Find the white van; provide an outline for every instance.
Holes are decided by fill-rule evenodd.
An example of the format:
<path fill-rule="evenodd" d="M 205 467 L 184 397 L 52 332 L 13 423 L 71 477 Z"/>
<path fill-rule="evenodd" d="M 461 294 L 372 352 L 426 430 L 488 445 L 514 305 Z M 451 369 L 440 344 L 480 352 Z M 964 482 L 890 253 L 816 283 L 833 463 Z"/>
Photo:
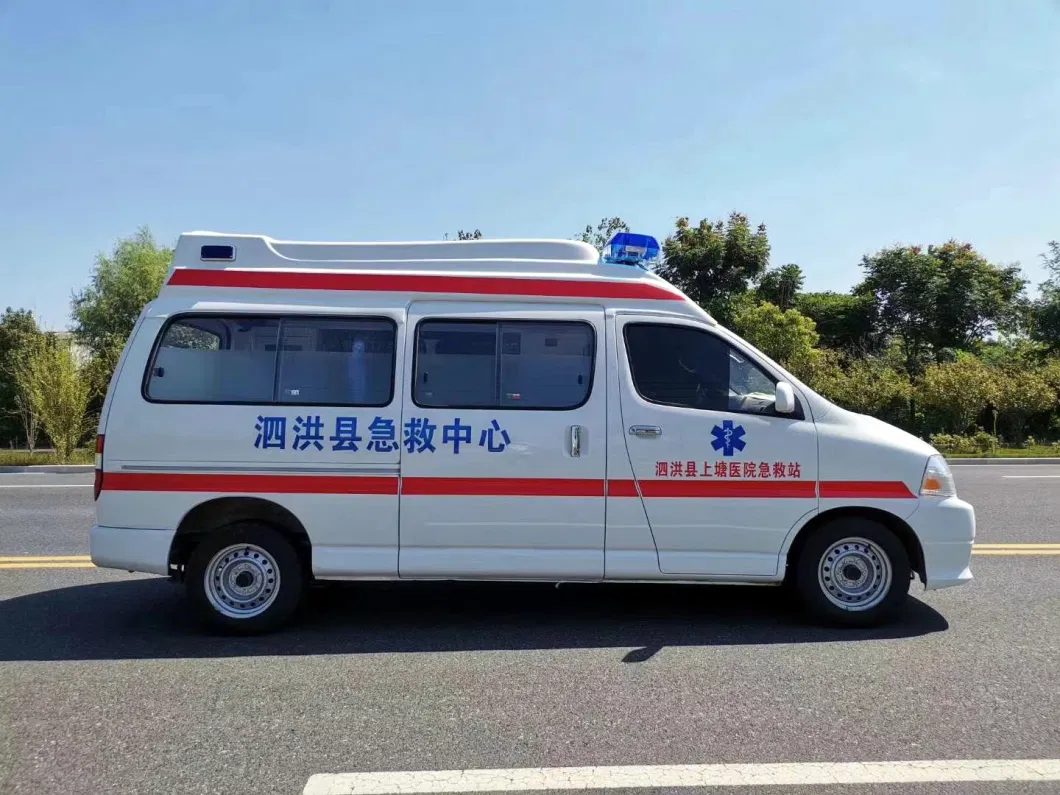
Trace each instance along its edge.
<path fill-rule="evenodd" d="M 185 583 L 194 608 L 215 625 L 243 633 L 276 627 L 292 614 L 311 580 L 448 579 L 791 584 L 814 615 L 840 624 L 864 626 L 887 618 L 904 599 L 914 572 L 929 590 L 967 583 L 974 532 L 973 508 L 957 498 L 949 468 L 932 447 L 899 429 L 834 406 L 717 322 L 646 266 L 659 251 L 648 236 L 620 235 L 602 260 L 588 244 L 569 241 L 475 241 L 371 244 L 283 242 L 260 236 L 194 233 L 181 236 L 164 288 L 141 315 L 116 371 L 100 419 L 91 555 L 97 566 L 168 575 Z"/>

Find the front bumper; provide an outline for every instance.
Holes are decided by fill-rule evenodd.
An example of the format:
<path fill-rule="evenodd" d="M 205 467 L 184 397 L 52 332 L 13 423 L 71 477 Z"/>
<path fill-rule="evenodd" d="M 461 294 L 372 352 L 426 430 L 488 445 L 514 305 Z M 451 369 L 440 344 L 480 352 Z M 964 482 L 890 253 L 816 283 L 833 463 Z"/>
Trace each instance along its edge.
<path fill-rule="evenodd" d="M 973 545 L 975 537 L 975 516 L 973 506 L 955 497 L 939 500 L 928 498 L 921 498 L 919 506 L 909 520 L 920 541 L 924 556 L 924 584 L 926 590 L 934 590 L 961 585 L 973 579 L 970 566 Z"/>
<path fill-rule="evenodd" d="M 169 574 L 168 564 L 170 548 L 176 531 L 133 528 L 118 528 L 95 525 L 90 532 L 90 551 L 92 562 L 99 567 L 165 575 Z"/>

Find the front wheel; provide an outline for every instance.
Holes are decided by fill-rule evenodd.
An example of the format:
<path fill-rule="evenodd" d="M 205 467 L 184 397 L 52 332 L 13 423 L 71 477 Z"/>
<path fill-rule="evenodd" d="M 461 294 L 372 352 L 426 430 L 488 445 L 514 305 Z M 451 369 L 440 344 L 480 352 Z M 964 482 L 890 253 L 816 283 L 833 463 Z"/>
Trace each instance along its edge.
<path fill-rule="evenodd" d="M 911 573 L 909 558 L 902 542 L 886 527 L 872 520 L 851 518 L 835 521 L 816 530 L 803 547 L 796 564 L 795 585 L 802 602 L 815 617 L 828 623 L 854 627 L 865 627 L 879 624 L 892 616 L 907 596 Z"/>
<path fill-rule="evenodd" d="M 191 604 L 201 620 L 213 627 L 231 633 L 252 634 L 276 629 L 289 619 L 300 603 L 304 588 L 303 566 L 295 548 L 283 534 L 268 526 L 241 522 L 210 534 L 194 549 L 189 559 L 185 579 Z"/>

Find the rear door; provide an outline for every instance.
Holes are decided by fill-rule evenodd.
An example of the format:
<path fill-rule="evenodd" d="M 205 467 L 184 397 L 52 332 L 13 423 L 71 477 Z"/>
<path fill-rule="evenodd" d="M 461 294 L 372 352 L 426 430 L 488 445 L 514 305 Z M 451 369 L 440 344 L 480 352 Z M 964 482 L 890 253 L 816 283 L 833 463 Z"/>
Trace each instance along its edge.
<path fill-rule="evenodd" d="M 744 352 L 714 331 L 684 320 L 623 314 L 616 317 L 619 346 L 621 410 L 631 464 L 658 552 L 660 567 L 664 573 L 740 576 L 771 576 L 777 573 L 779 553 L 787 533 L 802 517 L 817 510 L 817 436 L 813 421 L 803 417 L 801 406 L 796 416 L 777 416 L 772 408 L 775 381 Z"/>
<path fill-rule="evenodd" d="M 130 349 L 129 360 L 113 390 L 106 442 L 104 487 L 98 504 L 99 522 L 124 527 L 175 529 L 191 508 L 218 497 L 253 497 L 282 507 L 303 525 L 313 545 L 313 572 L 320 577 L 391 577 L 397 574 L 399 434 L 404 317 L 401 310 L 334 310 L 313 312 L 196 311 L 145 319 Z"/>
<path fill-rule="evenodd" d="M 604 312 L 595 307 L 469 304 L 425 301 L 409 307 L 406 349 L 407 379 L 412 387 L 404 392 L 401 472 L 399 572 L 404 577 L 602 579 L 604 556 L 606 373 L 604 363 Z"/>

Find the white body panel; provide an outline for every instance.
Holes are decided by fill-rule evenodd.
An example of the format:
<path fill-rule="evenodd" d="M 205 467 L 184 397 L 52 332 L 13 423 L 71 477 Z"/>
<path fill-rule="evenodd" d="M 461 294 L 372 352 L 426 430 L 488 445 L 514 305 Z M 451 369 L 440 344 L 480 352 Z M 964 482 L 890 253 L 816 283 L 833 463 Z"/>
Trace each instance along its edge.
<path fill-rule="evenodd" d="M 637 323 L 701 328 L 683 319 L 622 312 L 616 318 L 614 338 L 621 353 L 619 372 L 622 417 L 629 457 L 658 553 L 660 570 L 668 574 L 772 577 L 778 575 L 779 554 L 789 528 L 817 512 L 817 437 L 812 417 L 802 419 L 662 405 L 650 402 L 637 392 L 622 342 L 625 325 Z M 658 436 L 636 436 L 631 430 L 639 426 L 658 430 Z M 739 435 L 734 444 L 715 447 L 715 442 L 725 442 L 725 433 Z M 799 496 L 780 497 L 788 489 Z"/>
<path fill-rule="evenodd" d="M 961 500 L 916 497 L 931 447 L 895 428 L 835 407 L 715 322 L 668 283 L 638 268 L 600 264 L 593 248 L 569 241 L 484 241 L 418 244 L 287 243 L 257 236 L 182 235 L 165 288 L 137 323 L 109 390 L 99 428 L 106 441 L 91 553 L 98 565 L 156 573 L 170 572 L 172 540 L 214 501 L 250 498 L 287 512 L 309 536 L 314 576 L 324 579 L 457 578 L 780 582 L 795 535 L 818 515 L 837 509 L 876 509 L 909 524 L 923 551 L 929 589 L 966 582 L 975 515 Z M 757 410 L 758 395 L 739 395 L 723 409 L 670 405 L 639 393 L 623 332 L 629 324 L 684 326 L 719 339 L 773 380 L 791 382 L 800 414 L 783 417 Z M 445 359 L 443 335 L 418 340 L 419 323 L 494 323 L 497 401 L 487 407 L 454 408 L 430 403 L 439 394 L 458 402 L 490 384 L 474 352 Z M 206 345 L 161 340 L 175 324 L 219 340 Z M 361 382 L 379 385 L 393 361 L 389 402 L 357 391 Z M 433 453 L 409 435 L 423 421 L 434 427 Z M 559 406 L 548 403 L 582 385 L 587 379 L 585 402 Z M 231 246 L 228 262 L 201 257 L 202 246 Z M 386 347 L 368 343 L 366 324 L 385 329 Z M 188 401 L 189 389 L 223 397 L 203 402 Z M 658 436 L 631 435 L 631 426 L 658 427 Z M 320 398 L 334 388 L 349 390 L 350 399 Z M 591 330 L 591 356 L 574 343 Z M 509 376 L 523 385 L 515 392 L 501 388 Z M 526 408 L 520 401 L 542 401 L 549 408 Z"/>
<path fill-rule="evenodd" d="M 105 483 L 117 484 L 117 488 L 104 487 L 96 504 L 100 526 L 174 531 L 192 508 L 211 500 L 236 496 L 266 498 L 291 512 L 302 524 L 314 543 L 313 572 L 323 576 L 343 573 L 358 576 L 397 576 L 397 537 L 399 453 L 396 440 L 390 451 L 366 450 L 367 428 L 376 417 L 391 419 L 400 429 L 400 380 L 396 381 L 391 405 L 375 408 L 285 405 L 263 406 L 149 402 L 142 393 L 144 367 L 167 318 L 180 312 L 180 302 L 159 301 L 150 308 L 127 352 L 131 371 L 111 389 L 109 427 L 117 432 L 106 434 Z M 363 441 L 356 450 L 335 450 L 329 438 L 339 417 L 356 417 Z M 285 421 L 284 448 L 256 448 L 258 417 L 282 417 Z M 371 308 L 342 309 L 342 317 L 388 317 L 395 321 L 398 344 L 396 373 L 400 379 L 404 312 Z M 336 307 L 323 313 L 317 308 L 255 304 L 238 308 L 238 313 L 270 316 L 282 314 L 336 314 Z M 297 418 L 319 418 L 322 436 L 298 450 Z M 290 478 L 335 479 L 323 482 L 321 494 L 282 490 Z M 355 570 L 345 571 L 329 559 L 340 550 L 359 563 Z M 183 313 L 217 313 L 218 307 L 195 302 L 183 309 Z M 362 493 L 367 489 L 384 491 L 389 481 L 389 493 Z M 164 563 L 153 568 L 166 571 Z"/>
<path fill-rule="evenodd" d="M 601 308 L 570 306 L 540 306 L 512 304 L 487 308 L 469 303 L 422 302 L 409 307 L 409 328 L 414 328 L 425 319 L 444 322 L 502 320 L 524 323 L 523 348 L 544 343 L 531 331 L 547 321 L 575 324 L 591 330 L 597 352 L 594 369 L 584 371 L 585 387 L 593 386 L 585 404 L 569 410 L 434 408 L 415 405 L 413 390 L 405 390 L 403 416 L 425 420 L 435 429 L 434 451 L 412 452 L 403 449 L 399 571 L 402 577 L 525 578 L 602 579 L 604 575 L 604 485 L 606 462 L 607 377 L 604 314 Z M 471 428 L 470 441 L 457 445 L 446 440 L 446 428 L 456 438 L 460 427 Z M 571 454 L 571 428 L 580 428 L 580 451 Z M 414 335 L 408 336 L 406 359 L 413 357 Z M 475 379 L 475 372 L 457 372 L 454 378 Z M 420 385 L 426 393 L 435 387 L 435 380 Z M 538 372 L 531 379 L 548 379 L 549 373 Z M 488 434 L 492 428 L 494 436 L 491 453 Z M 569 372 L 559 376 L 581 378 Z"/>

